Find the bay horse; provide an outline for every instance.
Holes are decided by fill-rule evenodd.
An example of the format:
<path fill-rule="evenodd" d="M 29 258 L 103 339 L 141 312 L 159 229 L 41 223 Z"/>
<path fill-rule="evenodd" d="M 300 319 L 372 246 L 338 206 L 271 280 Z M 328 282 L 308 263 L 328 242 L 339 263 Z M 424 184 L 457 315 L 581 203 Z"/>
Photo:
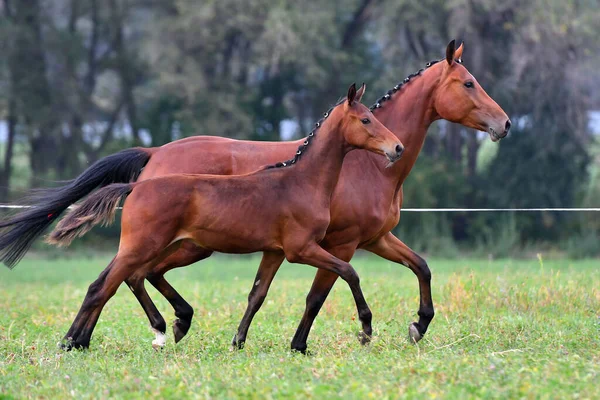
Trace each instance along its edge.
<path fill-rule="evenodd" d="M 370 109 L 359 102 L 365 90 L 364 84 L 357 92 L 355 85 L 350 86 L 347 97 L 327 112 L 292 159 L 248 174 L 234 176 L 174 174 L 133 183 L 115 183 L 98 190 L 62 219 L 48 238 L 49 243 L 66 246 L 76 237 L 85 235 L 95 224 L 113 221 L 117 204 L 124 198 L 119 249 L 117 255 L 89 288 L 82 306 L 62 344 L 67 349 L 88 347 L 94 327 L 104 306 L 124 280 L 137 272 L 147 275 L 157 263 L 175 251 L 185 241 L 209 251 L 239 254 L 261 251 L 282 253 L 290 262 L 307 264 L 339 275 L 347 282 L 353 294 L 362 328 L 363 341 L 367 341 L 372 334 L 371 313 L 361 290 L 358 275 L 351 265 L 326 252 L 318 243 L 324 238 L 329 223 L 331 197 L 341 171 L 344 157 L 353 149 L 362 148 L 387 157 L 389 163 L 379 158 L 378 163 L 390 166 L 401 157 L 404 148 L 399 139 L 374 117 Z"/>
<path fill-rule="evenodd" d="M 358 247 L 410 268 L 417 277 L 420 291 L 419 320 L 408 326 L 411 341 L 419 341 L 426 332 L 434 314 L 430 283 L 431 273 L 426 261 L 390 232 L 399 220 L 402 203 L 402 185 L 412 168 L 424 142 L 428 128 L 435 120 L 443 119 L 489 133 L 491 140 L 496 141 L 506 136 L 510 127 L 510 120 L 500 106 L 491 98 L 462 64 L 463 44 L 457 48 L 453 40 L 447 46 L 445 60 L 429 62 L 424 69 L 410 75 L 393 87 L 371 107 L 373 112 L 407 147 L 402 159 L 389 169 L 381 168 L 370 153 L 358 150 L 351 153 L 345 158 L 339 181 L 332 198 L 330 226 L 322 246 L 341 259 L 349 262 Z M 282 159 L 304 141 L 280 142 L 253 142 L 206 136 L 197 136 L 179 140 L 158 148 L 138 148 L 128 149 L 101 159 L 70 183 L 60 188 L 40 191 L 35 208 L 22 213 L 0 225 L 11 229 L 0 236 L 0 260 L 13 267 L 25 253 L 32 242 L 69 206 L 97 188 L 115 182 L 139 181 L 172 173 L 206 173 L 222 175 L 242 174 Z M 148 276 L 137 274 L 125 280 L 144 309 L 157 336 L 154 343 L 164 344 L 165 321 L 143 287 L 145 278 L 174 306 L 176 318 L 173 325 L 175 341 L 179 342 L 188 331 L 193 317 L 193 309 L 165 279 L 164 274 L 171 269 L 187 265 L 208 257 L 211 253 L 190 244 L 183 244 L 181 248 L 158 264 Z M 248 298 L 248 306 L 233 341 L 234 346 L 243 347 L 251 320 L 262 304 L 272 280 L 284 258 L 283 254 L 265 252 Z M 306 309 L 291 345 L 292 349 L 304 351 L 310 327 L 338 276 L 319 269 L 306 300 Z M 351 192 L 357 187 L 358 197 Z"/>

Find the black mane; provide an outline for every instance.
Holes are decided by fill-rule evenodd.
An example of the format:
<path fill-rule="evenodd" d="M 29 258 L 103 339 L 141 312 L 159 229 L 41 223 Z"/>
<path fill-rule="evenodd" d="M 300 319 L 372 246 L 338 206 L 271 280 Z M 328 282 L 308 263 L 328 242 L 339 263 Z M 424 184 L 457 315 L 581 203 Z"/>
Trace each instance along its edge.
<path fill-rule="evenodd" d="M 409 75 L 405 78 L 399 83 L 391 89 L 387 91 L 387 93 L 376 101 L 370 108 L 372 112 L 379 108 L 381 108 L 383 104 L 382 103 L 389 100 L 393 94 L 400 90 L 403 86 L 403 85 L 408 83 L 412 78 L 420 76 L 426 69 L 443 60 L 434 60 L 427 63 L 425 67 L 421 69 L 416 72 Z"/>
<path fill-rule="evenodd" d="M 267 166 L 266 169 L 278 168 L 285 167 L 295 164 L 300 158 L 314 137 L 317 130 L 322 124 L 325 119 L 330 115 L 333 109 L 345 101 L 347 97 L 343 97 L 333 106 L 326 112 L 320 120 L 315 123 L 315 127 L 309 134 L 306 138 L 302 145 L 299 146 L 293 158 L 286 161 L 275 163 L 277 164 Z"/>

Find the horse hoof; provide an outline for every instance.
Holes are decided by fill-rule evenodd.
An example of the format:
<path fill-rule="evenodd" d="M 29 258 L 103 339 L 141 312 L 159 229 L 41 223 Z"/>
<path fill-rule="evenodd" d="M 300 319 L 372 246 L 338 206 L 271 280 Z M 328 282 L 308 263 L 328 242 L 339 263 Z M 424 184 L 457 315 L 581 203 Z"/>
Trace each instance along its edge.
<path fill-rule="evenodd" d="M 313 354 L 312 352 L 307 349 L 307 347 L 298 347 L 296 348 L 292 347 L 292 353 L 300 353 L 303 355 L 308 356 L 312 356 Z"/>
<path fill-rule="evenodd" d="M 245 339 L 244 341 L 240 340 L 237 339 L 237 334 L 233 337 L 232 341 L 231 348 L 232 351 L 241 350 L 244 348 L 245 344 Z"/>
<path fill-rule="evenodd" d="M 423 336 L 420 334 L 417 323 L 413 323 L 409 325 L 409 331 L 408 329 L 409 338 L 410 342 L 414 344 L 415 344 L 421 340 Z"/>
<path fill-rule="evenodd" d="M 80 350 L 84 350 L 88 348 L 89 348 L 89 343 L 79 343 L 75 341 L 71 338 L 67 338 L 60 342 L 59 343 L 59 348 L 65 351 L 70 351 L 74 349 Z"/>
<path fill-rule="evenodd" d="M 362 331 L 359 331 L 357 335 L 358 339 L 361 344 L 361 345 L 365 345 L 369 343 L 370 343 L 371 339 L 371 337 L 372 336 L 368 335 Z"/>
<path fill-rule="evenodd" d="M 190 326 L 191 325 L 187 322 L 182 321 L 178 319 L 176 320 L 175 320 L 173 324 L 173 328 L 175 343 L 179 343 L 178 342 L 185 337 L 189 330 Z"/>
<path fill-rule="evenodd" d="M 73 349 L 73 345 L 71 340 L 65 340 L 60 342 L 59 341 L 58 346 L 59 348 L 64 351 L 70 351 Z"/>

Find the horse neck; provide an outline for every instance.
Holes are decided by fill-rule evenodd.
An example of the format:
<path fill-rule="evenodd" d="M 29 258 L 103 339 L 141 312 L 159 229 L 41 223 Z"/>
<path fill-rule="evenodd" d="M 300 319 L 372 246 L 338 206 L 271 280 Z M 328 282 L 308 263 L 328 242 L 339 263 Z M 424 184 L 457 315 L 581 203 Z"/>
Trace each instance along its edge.
<path fill-rule="evenodd" d="M 422 148 L 428 129 L 432 122 L 440 118 L 435 109 L 434 102 L 435 95 L 443 68 L 440 62 L 425 70 L 422 75 L 416 77 L 405 85 L 379 108 L 374 111 L 374 115 L 391 131 L 396 135 L 405 146 L 405 150 L 402 159 L 395 163 L 393 167 L 385 170 L 385 174 L 390 174 L 394 179 L 398 179 L 400 186 L 411 170 Z"/>
<path fill-rule="evenodd" d="M 298 180 L 293 180 L 303 186 L 309 186 L 313 188 L 309 193 L 318 193 L 330 198 L 339 177 L 345 155 L 350 148 L 346 142 L 341 131 L 342 121 L 335 115 L 330 115 L 316 131 L 314 136 L 296 164 L 288 170 L 290 174 L 298 176 Z M 319 191 L 313 191 L 316 187 Z"/>

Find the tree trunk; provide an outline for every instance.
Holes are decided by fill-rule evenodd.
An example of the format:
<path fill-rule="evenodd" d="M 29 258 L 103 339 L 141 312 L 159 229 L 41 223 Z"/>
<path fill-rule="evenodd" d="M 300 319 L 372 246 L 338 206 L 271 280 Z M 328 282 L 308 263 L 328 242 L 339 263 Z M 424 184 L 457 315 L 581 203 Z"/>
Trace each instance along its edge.
<path fill-rule="evenodd" d="M 0 202 L 4 203 L 8 201 L 9 197 L 10 181 L 12 170 L 12 161 L 14 149 L 14 141 L 16 133 L 16 122 L 14 101 L 11 93 L 11 99 L 9 100 L 9 104 L 7 120 L 8 126 L 8 134 L 2 172 L 0 175 Z"/>
<path fill-rule="evenodd" d="M 115 0 L 110 0 L 110 4 L 115 32 L 115 50 L 117 57 L 117 67 L 121 82 L 121 92 L 123 97 L 131 131 L 133 137 L 134 145 L 138 145 L 142 144 L 139 134 L 139 124 L 136 107 L 135 98 L 133 91 L 135 86 L 134 73 L 130 60 L 126 51 L 123 36 L 123 29 L 124 19 L 122 14 L 119 10 Z"/>
<path fill-rule="evenodd" d="M 13 81 L 13 92 L 15 97 L 16 115 L 23 115 L 31 140 L 30 163 L 33 179 L 45 176 L 53 166 L 56 153 L 60 147 L 56 136 L 58 124 L 52 105 L 51 91 L 46 75 L 46 62 L 43 49 L 40 6 L 39 0 L 21 0 L 15 3 L 14 16 L 13 20 L 18 31 L 15 37 L 14 48 L 9 61 L 9 65 Z"/>

